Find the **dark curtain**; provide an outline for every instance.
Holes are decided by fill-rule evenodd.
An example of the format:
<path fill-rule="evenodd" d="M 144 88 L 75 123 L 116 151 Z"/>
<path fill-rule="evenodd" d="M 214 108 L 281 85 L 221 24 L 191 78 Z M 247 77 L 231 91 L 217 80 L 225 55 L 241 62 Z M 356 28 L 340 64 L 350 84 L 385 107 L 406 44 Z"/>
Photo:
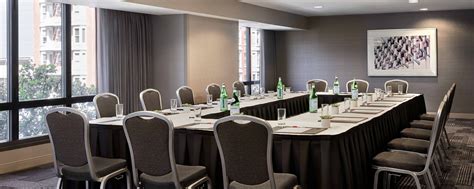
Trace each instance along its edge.
<path fill-rule="evenodd" d="M 276 75 L 276 50 L 275 31 L 265 30 L 263 30 L 263 46 L 262 50 L 263 54 L 263 59 L 261 67 L 262 72 L 261 75 L 262 75 L 261 80 L 262 85 L 265 90 L 275 90 L 276 86 L 276 81 L 278 77 Z"/>
<path fill-rule="evenodd" d="M 129 113 L 135 111 L 140 110 L 139 93 L 148 87 L 147 70 L 151 69 L 152 57 L 152 24 L 150 15 L 126 12 L 103 9 L 99 9 L 98 14 L 98 72 L 98 84 L 99 92 L 110 92 L 118 95 L 122 104 L 124 104 L 124 113 Z"/>

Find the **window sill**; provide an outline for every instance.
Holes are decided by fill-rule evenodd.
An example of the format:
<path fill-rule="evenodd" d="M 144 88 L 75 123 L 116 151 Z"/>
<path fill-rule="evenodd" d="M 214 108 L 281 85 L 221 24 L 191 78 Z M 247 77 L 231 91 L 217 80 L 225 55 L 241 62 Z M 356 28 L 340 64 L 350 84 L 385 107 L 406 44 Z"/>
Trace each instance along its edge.
<path fill-rule="evenodd" d="M 37 137 L 20 140 L 13 141 L 2 143 L 0 143 L 0 152 L 18 149 L 42 144 L 49 143 L 49 137 L 47 136 L 39 136 L 41 137 Z"/>

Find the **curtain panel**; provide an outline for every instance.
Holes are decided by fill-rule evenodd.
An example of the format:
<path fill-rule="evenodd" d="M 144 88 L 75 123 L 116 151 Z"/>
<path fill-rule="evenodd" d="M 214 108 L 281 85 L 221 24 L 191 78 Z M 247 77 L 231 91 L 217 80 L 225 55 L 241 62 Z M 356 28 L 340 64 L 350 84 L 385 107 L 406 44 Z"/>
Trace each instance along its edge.
<path fill-rule="evenodd" d="M 139 93 L 149 86 L 147 70 L 150 70 L 153 58 L 152 49 L 152 24 L 150 15 L 111 10 L 103 9 L 99 9 L 98 14 L 98 58 L 98 86 L 99 92 L 110 92 L 118 95 L 122 104 L 124 104 L 124 113 L 129 113 L 135 111 L 141 110 L 139 99 Z"/>

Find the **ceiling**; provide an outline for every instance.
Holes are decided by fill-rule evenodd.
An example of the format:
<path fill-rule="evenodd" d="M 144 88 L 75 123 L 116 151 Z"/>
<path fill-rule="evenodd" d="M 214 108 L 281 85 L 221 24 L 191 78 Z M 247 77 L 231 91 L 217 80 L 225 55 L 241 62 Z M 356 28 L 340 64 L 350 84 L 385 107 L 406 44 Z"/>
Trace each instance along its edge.
<path fill-rule="evenodd" d="M 365 14 L 390 13 L 401 12 L 413 12 L 420 11 L 419 8 L 427 8 L 431 11 L 464 9 L 474 9 L 474 0 L 419 0 L 419 3 L 413 4 L 408 3 L 408 0 L 241 0 L 241 2 L 247 3 L 259 6 L 283 11 L 306 16 L 323 16 L 342 15 Z M 324 8 L 317 9 L 313 7 L 321 4 Z"/>
<path fill-rule="evenodd" d="M 132 3 L 126 2 L 122 0 L 45 0 L 48 2 L 56 2 L 70 4 L 101 8 L 124 11 L 140 13 L 158 15 L 180 14 L 184 13 L 181 11 L 170 9 L 163 8 L 154 6 L 150 6 Z"/>

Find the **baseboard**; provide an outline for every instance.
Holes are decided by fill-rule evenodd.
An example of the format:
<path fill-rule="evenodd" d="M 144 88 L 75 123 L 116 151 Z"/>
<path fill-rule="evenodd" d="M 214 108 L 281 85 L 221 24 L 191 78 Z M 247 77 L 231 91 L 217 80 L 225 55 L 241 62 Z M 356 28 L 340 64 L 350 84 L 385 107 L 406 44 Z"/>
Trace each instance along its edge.
<path fill-rule="evenodd" d="M 47 164 L 51 164 L 53 159 L 52 152 L 51 148 L 49 143 L 45 144 L 34 146 L 18 149 L 7 151 L 0 152 L 0 174 L 4 174 L 23 170 Z"/>
<path fill-rule="evenodd" d="M 472 113 L 450 113 L 449 118 L 458 119 L 474 119 L 474 114 Z M 435 114 L 435 112 L 427 112 L 430 114 Z"/>

